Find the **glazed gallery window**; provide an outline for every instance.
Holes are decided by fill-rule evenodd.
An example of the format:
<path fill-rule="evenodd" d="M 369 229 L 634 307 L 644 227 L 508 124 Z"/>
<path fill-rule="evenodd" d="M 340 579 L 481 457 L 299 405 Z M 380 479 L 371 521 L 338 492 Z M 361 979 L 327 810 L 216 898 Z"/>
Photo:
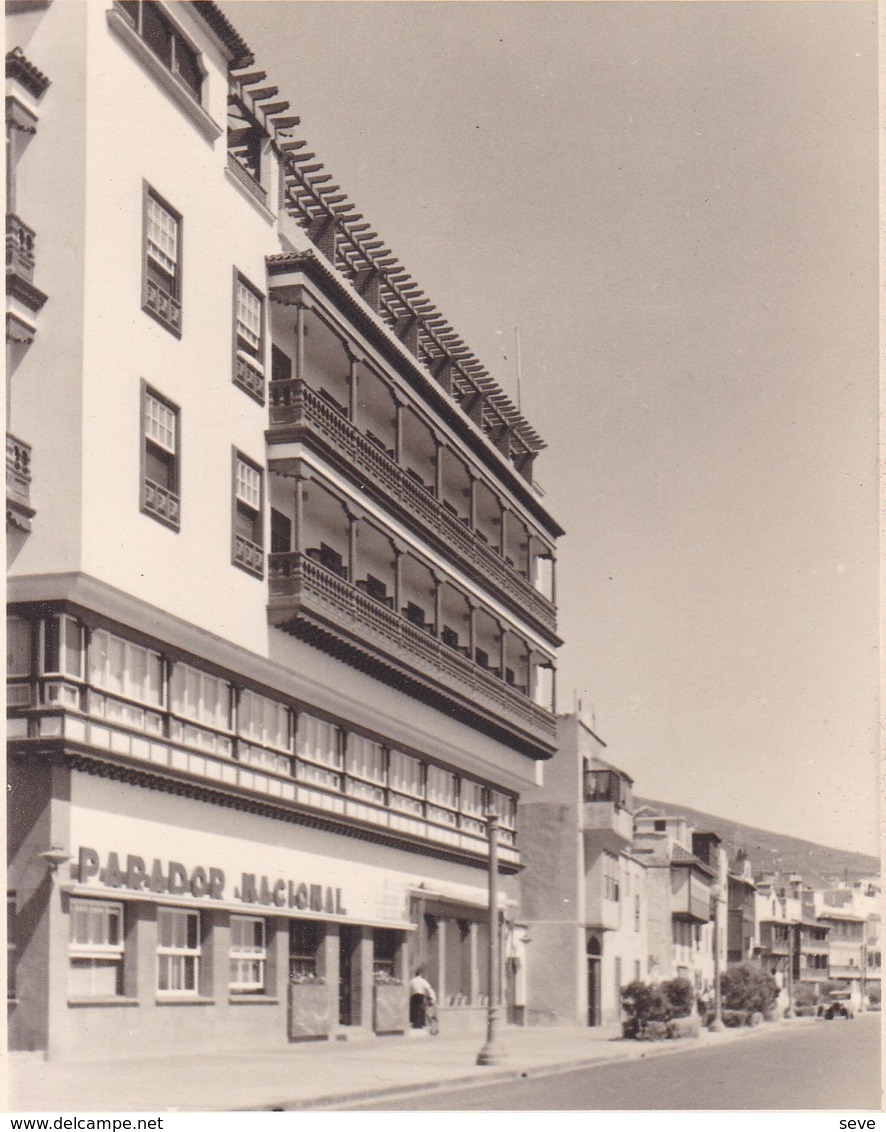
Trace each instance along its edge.
<path fill-rule="evenodd" d="M 232 753 L 232 741 L 228 733 L 231 729 L 231 685 L 226 681 L 180 662 L 174 665 L 170 682 L 170 710 L 177 718 L 170 719 L 170 737 L 185 744 L 227 756 Z"/>
<path fill-rule="evenodd" d="M 201 955 L 200 922 L 200 912 L 178 909 L 160 908 L 158 912 L 157 929 L 158 980 L 157 987 L 159 994 L 176 995 L 197 995 L 199 988 L 199 971 Z"/>
<path fill-rule="evenodd" d="M 276 752 L 290 752 L 292 748 L 291 729 L 291 714 L 287 706 L 249 690 L 243 690 L 240 694 L 238 710 L 238 731 L 240 736 L 239 755 L 241 761 L 286 775 L 292 775 L 291 755 Z"/>
<path fill-rule="evenodd" d="M 179 409 L 144 385 L 142 401 L 142 490 L 141 511 L 176 531 L 180 527 L 180 456 Z"/>
<path fill-rule="evenodd" d="M 259 577 L 263 577 L 263 516 L 262 473 L 259 468 L 236 451 L 234 457 L 233 480 L 234 495 L 233 502 L 233 563 Z"/>
<path fill-rule="evenodd" d="M 439 823 L 453 826 L 457 824 L 458 792 L 458 779 L 453 773 L 432 765 L 427 766 L 427 815 L 429 819 Z"/>
<path fill-rule="evenodd" d="M 122 995 L 124 942 L 123 937 L 123 909 L 121 904 L 97 900 L 72 899 L 70 904 L 69 923 L 69 969 L 68 992 L 72 998 L 92 998 L 115 997 Z"/>
<path fill-rule="evenodd" d="M 235 273 L 234 294 L 234 382 L 261 403 L 264 399 L 264 299 L 239 273 Z"/>
<path fill-rule="evenodd" d="M 142 308 L 177 337 L 181 337 L 182 309 L 182 217 L 146 184 L 144 188 L 144 234 Z"/>
<path fill-rule="evenodd" d="M 203 76 L 199 61 L 199 54 L 167 17 L 160 6 L 152 0 L 117 0 L 117 4 L 148 48 L 199 102 L 201 95 Z"/>
<path fill-rule="evenodd" d="M 297 745 L 298 756 L 303 760 L 300 770 L 300 775 L 306 781 L 337 790 L 341 788 L 341 771 L 343 763 L 342 750 L 342 733 L 339 727 L 329 722 L 302 712 L 298 718 Z"/>
<path fill-rule="evenodd" d="M 421 816 L 423 812 L 423 763 L 417 758 L 396 750 L 390 750 L 389 755 L 389 784 L 392 792 L 390 796 L 390 805 L 392 809 Z"/>
<path fill-rule="evenodd" d="M 265 921 L 259 917 L 231 915 L 230 924 L 230 940 L 229 959 L 230 967 L 229 988 L 232 994 L 253 994 L 262 993 L 265 989 L 266 961 L 266 946 Z"/>
<path fill-rule="evenodd" d="M 7 677 L 27 677 L 31 675 L 31 624 L 19 618 L 8 616 L 6 624 Z"/>
<path fill-rule="evenodd" d="M 348 733 L 346 740 L 346 768 L 351 780 L 349 784 L 349 793 L 381 804 L 385 802 L 386 756 L 383 745 L 358 734 Z"/>
<path fill-rule="evenodd" d="M 602 855 L 604 890 L 604 897 L 610 900 L 619 901 L 619 861 L 616 856 L 605 851 Z"/>

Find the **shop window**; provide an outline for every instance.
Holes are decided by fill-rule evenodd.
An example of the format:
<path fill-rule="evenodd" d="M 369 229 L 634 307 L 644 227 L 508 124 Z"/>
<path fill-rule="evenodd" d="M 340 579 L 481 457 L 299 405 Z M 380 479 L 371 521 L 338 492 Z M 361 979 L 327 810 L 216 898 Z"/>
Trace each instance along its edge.
<path fill-rule="evenodd" d="M 264 402 L 264 298 L 240 273 L 235 273 L 234 286 L 234 382 L 262 404 Z"/>
<path fill-rule="evenodd" d="M 177 718 L 170 719 L 170 737 L 186 745 L 229 757 L 232 752 L 232 740 L 229 734 L 218 734 L 231 731 L 231 685 L 226 681 L 182 663 L 175 663 L 170 681 L 170 710 Z"/>
<path fill-rule="evenodd" d="M 97 900 L 72 899 L 70 904 L 69 923 L 69 995 L 74 998 L 96 998 L 121 996 L 123 988 L 123 908 L 121 904 Z"/>
<path fill-rule="evenodd" d="M 329 722 L 303 712 L 299 714 L 297 736 L 297 752 L 300 759 L 299 776 L 305 781 L 336 790 L 341 790 L 342 750 L 342 733 L 339 727 Z"/>
<path fill-rule="evenodd" d="M 263 486 L 261 469 L 236 451 L 234 455 L 233 498 L 233 535 L 232 562 L 258 577 L 263 577 Z"/>
<path fill-rule="evenodd" d="M 396 967 L 401 935 L 394 930 L 376 929 L 373 932 L 373 973 L 377 982 L 391 982 L 395 980 L 397 973 Z"/>
<path fill-rule="evenodd" d="M 201 96 L 203 77 L 199 54 L 167 16 L 159 4 L 152 0 L 117 0 L 116 6 L 122 11 L 143 42 L 165 67 L 192 95 L 199 103 Z"/>
<path fill-rule="evenodd" d="M 356 733 L 349 733 L 346 738 L 346 769 L 349 777 L 348 786 L 348 793 L 383 805 L 385 801 L 386 765 L 386 754 L 383 745 Z"/>
<path fill-rule="evenodd" d="M 180 527 L 180 459 L 179 409 L 143 385 L 142 414 L 142 488 L 141 511 L 174 530 Z"/>
<path fill-rule="evenodd" d="M 182 217 L 146 184 L 144 190 L 144 232 L 142 309 L 177 337 L 181 337 L 182 315 Z"/>
<path fill-rule="evenodd" d="M 200 916 L 199 912 L 181 909 L 159 908 L 158 913 L 157 932 L 158 979 L 157 988 L 160 995 L 197 995 L 199 991 L 200 961 L 201 957 Z"/>
<path fill-rule="evenodd" d="M 230 947 L 229 951 L 230 973 L 229 988 L 232 994 L 259 994 L 265 991 L 267 953 L 266 948 L 266 921 L 260 917 L 232 915 L 230 922 Z"/>
<path fill-rule="evenodd" d="M 325 933 L 324 925 L 320 922 L 300 920 L 290 920 L 289 957 L 289 982 L 309 982 L 316 981 L 320 978 L 319 956 Z"/>

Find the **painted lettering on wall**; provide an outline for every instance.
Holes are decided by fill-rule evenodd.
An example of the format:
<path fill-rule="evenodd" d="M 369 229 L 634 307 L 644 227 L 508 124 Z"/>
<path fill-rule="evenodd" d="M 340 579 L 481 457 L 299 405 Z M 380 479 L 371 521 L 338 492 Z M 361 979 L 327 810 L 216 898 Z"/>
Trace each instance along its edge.
<path fill-rule="evenodd" d="M 103 863 L 98 852 L 91 847 L 80 847 L 77 868 L 77 878 L 80 884 L 97 883 L 110 888 L 223 900 L 225 896 L 226 877 L 224 871 L 216 867 L 199 865 L 189 868 L 181 862 L 154 858 L 149 865 L 146 859 L 137 855 L 108 852 Z M 341 889 L 252 873 L 242 873 L 240 885 L 233 888 L 233 898 L 247 904 L 273 906 L 343 916 L 347 914 L 342 901 Z"/>

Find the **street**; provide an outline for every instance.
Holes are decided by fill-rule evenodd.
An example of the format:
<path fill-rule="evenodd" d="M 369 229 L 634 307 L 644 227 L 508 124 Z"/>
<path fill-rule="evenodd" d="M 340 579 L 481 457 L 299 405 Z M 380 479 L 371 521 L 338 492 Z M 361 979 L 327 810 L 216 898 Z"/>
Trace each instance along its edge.
<path fill-rule="evenodd" d="M 439 1090 L 399 1100 L 354 1106 L 362 1111 L 423 1110 L 739 1110 L 802 1109 L 879 1110 L 881 1106 L 880 1014 L 874 1012 L 849 1021 L 820 1022 L 800 1028 L 783 1028 L 720 1046 L 496 1084 L 456 1090 Z"/>

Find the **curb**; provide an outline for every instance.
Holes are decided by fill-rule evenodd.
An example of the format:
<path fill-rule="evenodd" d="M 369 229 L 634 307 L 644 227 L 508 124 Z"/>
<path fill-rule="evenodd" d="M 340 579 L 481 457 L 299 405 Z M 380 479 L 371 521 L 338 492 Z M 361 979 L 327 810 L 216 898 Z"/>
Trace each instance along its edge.
<path fill-rule="evenodd" d="M 503 1068 L 487 1074 L 472 1073 L 446 1079 L 386 1086 L 380 1088 L 331 1094 L 299 1100 L 269 1102 L 236 1111 L 306 1111 L 350 1107 L 364 1102 L 407 1097 L 418 1094 L 429 1094 L 451 1089 L 502 1083 L 508 1081 L 546 1076 L 605 1065 L 678 1054 L 729 1043 L 764 1033 L 773 1033 L 767 1026 L 737 1027 L 715 1042 L 705 1042 L 698 1038 L 675 1042 L 636 1043 L 630 1048 L 605 1057 L 593 1056 L 520 1068 Z"/>

